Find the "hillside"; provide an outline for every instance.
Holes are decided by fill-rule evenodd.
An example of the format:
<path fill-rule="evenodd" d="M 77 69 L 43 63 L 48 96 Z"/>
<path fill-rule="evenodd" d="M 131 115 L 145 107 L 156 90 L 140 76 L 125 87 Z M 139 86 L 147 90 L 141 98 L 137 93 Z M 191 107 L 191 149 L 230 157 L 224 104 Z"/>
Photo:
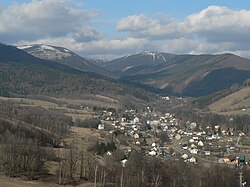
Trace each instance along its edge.
<path fill-rule="evenodd" d="M 127 56 L 107 62 L 102 62 L 102 67 L 103 67 L 123 77 L 121 79 L 129 80 L 135 82 L 144 84 L 158 88 L 167 93 L 172 93 L 180 95 L 195 96 L 200 96 L 210 94 L 223 89 L 228 88 L 234 84 L 242 84 L 244 80 L 250 77 L 250 60 L 231 54 L 209 55 L 177 55 L 165 53 L 145 51 L 147 52 L 144 52 Z"/>
<path fill-rule="evenodd" d="M 209 110 L 216 113 L 225 114 L 238 114 L 242 115 L 246 114 L 250 114 L 250 87 L 245 87 L 236 92 L 229 95 L 213 103 L 209 106 Z"/>
<path fill-rule="evenodd" d="M 111 72 L 100 67 L 94 64 L 92 59 L 88 59 L 81 57 L 75 53 L 67 49 L 62 47 L 46 45 L 42 44 L 36 44 L 34 45 L 27 45 L 19 46 L 18 48 L 34 56 L 45 60 L 49 60 L 53 62 L 57 62 L 80 70 L 86 72 L 93 72 L 107 77 L 116 78 L 116 76 L 111 73 Z"/>
<path fill-rule="evenodd" d="M 110 79 L 92 72 L 85 72 L 57 63 L 37 58 L 23 51 L 12 46 L 8 46 L 1 44 L 0 47 L 0 95 L 5 96 L 15 95 L 24 96 L 28 94 L 38 94 L 54 96 L 69 97 L 80 98 L 88 94 L 95 94 L 112 96 L 116 97 L 120 95 L 130 95 L 133 97 L 143 99 L 149 99 L 150 94 L 140 89 L 135 88 L 131 86 L 117 82 L 116 80 Z"/>
<path fill-rule="evenodd" d="M 172 62 L 172 60 L 175 56 L 176 55 L 165 53 L 145 51 L 140 53 L 130 55 L 120 58 L 109 61 L 103 62 L 101 62 L 97 64 L 119 75 L 124 76 L 134 75 L 138 74 L 149 73 L 157 70 L 157 67 L 159 67 L 164 64 L 166 64 L 170 65 Z"/>

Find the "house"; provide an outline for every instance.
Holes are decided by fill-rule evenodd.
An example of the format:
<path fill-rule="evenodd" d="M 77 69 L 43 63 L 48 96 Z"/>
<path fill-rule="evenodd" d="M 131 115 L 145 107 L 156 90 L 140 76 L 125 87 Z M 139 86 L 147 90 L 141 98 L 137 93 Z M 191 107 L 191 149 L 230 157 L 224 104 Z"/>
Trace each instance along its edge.
<path fill-rule="evenodd" d="M 203 147 L 204 145 L 205 144 L 201 141 L 199 141 L 198 144 L 198 146 Z"/>
<path fill-rule="evenodd" d="M 202 132 L 199 132 L 195 135 L 200 136 L 202 135 Z"/>
<path fill-rule="evenodd" d="M 191 139 L 190 138 L 189 143 L 194 143 L 194 141 L 195 140 Z"/>
<path fill-rule="evenodd" d="M 171 99 L 167 96 L 163 97 L 162 96 L 162 100 L 169 100 Z"/>
<path fill-rule="evenodd" d="M 233 155 L 229 155 L 224 157 L 224 162 L 228 164 L 232 163 L 237 161 L 236 156 Z"/>
<path fill-rule="evenodd" d="M 194 130 L 197 126 L 197 123 L 196 122 L 192 122 L 190 125 L 190 129 Z"/>
<path fill-rule="evenodd" d="M 156 156 L 157 152 L 156 154 L 156 151 L 152 150 L 154 151 L 150 151 L 149 154 L 151 156 Z"/>
<path fill-rule="evenodd" d="M 140 145 L 140 142 L 138 141 L 135 142 L 136 145 Z"/>
<path fill-rule="evenodd" d="M 109 150 L 106 154 L 109 156 L 113 155 L 112 154 Z"/>
<path fill-rule="evenodd" d="M 218 136 L 212 135 L 210 135 L 206 137 L 207 140 L 211 140 L 220 139 Z"/>
<path fill-rule="evenodd" d="M 200 139 L 198 138 L 200 137 L 195 136 L 191 139 L 196 140 Z"/>
<path fill-rule="evenodd" d="M 239 135 L 240 136 L 245 136 L 245 133 L 244 132 L 240 132 Z"/>
<path fill-rule="evenodd" d="M 182 157 L 182 158 L 186 160 L 187 158 L 188 160 L 188 155 L 187 154 L 183 154 Z"/>
<path fill-rule="evenodd" d="M 210 156 L 211 155 L 211 151 L 204 151 L 204 153 L 206 156 Z"/>
<path fill-rule="evenodd" d="M 134 124 L 139 123 L 139 119 L 140 118 L 136 117 L 132 120 L 132 124 Z"/>
<path fill-rule="evenodd" d="M 198 149 L 193 149 L 189 152 L 192 154 L 198 154 Z"/>
<path fill-rule="evenodd" d="M 188 148 L 188 146 L 186 145 L 182 145 L 182 149 L 187 150 Z"/>
<path fill-rule="evenodd" d="M 194 144 L 190 144 L 192 145 L 189 147 L 193 148 L 197 148 L 198 147 Z"/>
<path fill-rule="evenodd" d="M 124 117 L 122 117 L 121 120 L 121 122 L 126 122 L 128 120 Z"/>
<path fill-rule="evenodd" d="M 181 139 L 181 135 L 180 134 L 176 134 L 175 137 L 176 140 L 180 140 Z"/>
<path fill-rule="evenodd" d="M 189 162 L 194 163 L 196 163 L 196 159 L 193 157 L 189 159 Z"/>
<path fill-rule="evenodd" d="M 98 130 L 104 130 L 104 124 L 99 124 L 98 126 Z"/>
<path fill-rule="evenodd" d="M 122 168 L 123 166 L 124 168 L 127 161 L 127 159 L 125 159 L 121 161 Z"/>
<path fill-rule="evenodd" d="M 135 133 L 133 137 L 136 139 L 139 139 L 139 134 Z"/>

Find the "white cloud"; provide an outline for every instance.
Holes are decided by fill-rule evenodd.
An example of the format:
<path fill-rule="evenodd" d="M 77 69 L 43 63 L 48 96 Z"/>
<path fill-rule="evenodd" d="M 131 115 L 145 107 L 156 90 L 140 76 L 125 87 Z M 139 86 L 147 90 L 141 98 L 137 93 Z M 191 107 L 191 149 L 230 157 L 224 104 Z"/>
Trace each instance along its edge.
<path fill-rule="evenodd" d="M 130 16 L 122 19 L 117 23 L 117 30 L 121 32 L 128 32 L 132 36 L 138 38 L 146 38 L 150 40 L 152 45 L 157 49 L 168 52 L 178 53 L 180 52 L 196 54 L 205 53 L 213 53 L 228 52 L 246 55 L 250 49 L 248 44 L 250 40 L 249 34 L 250 32 L 250 10 L 233 10 L 225 7 L 217 6 L 208 6 L 210 7 L 188 16 L 180 21 L 164 16 L 149 17 L 143 14 Z M 246 56 L 250 58 L 250 55 Z"/>
<path fill-rule="evenodd" d="M 249 36 L 250 30 L 250 10 L 232 10 L 228 8 L 224 7 L 216 6 L 210 6 L 210 7 L 188 17 L 185 22 L 186 22 L 188 29 L 189 34 L 195 34 L 208 40 L 212 42 L 242 42 L 250 40 Z"/>
<path fill-rule="evenodd" d="M 178 22 L 175 20 L 162 15 L 156 19 L 152 19 L 145 15 L 132 15 L 134 16 L 129 16 L 119 21 L 117 25 L 117 30 L 120 31 L 125 31 L 130 32 L 132 36 L 139 37 L 144 37 L 156 39 L 169 38 L 176 38 L 185 35 L 183 27 L 185 26 L 182 22 Z"/>
<path fill-rule="evenodd" d="M 140 31 L 144 29 L 147 29 L 153 25 L 153 20 L 149 19 L 147 16 L 143 15 L 132 15 L 134 16 L 129 16 L 119 21 L 117 26 L 118 30 L 123 31 L 128 31 L 135 32 Z"/>
<path fill-rule="evenodd" d="M 43 44 L 54 45 L 63 46 L 83 56 L 86 56 L 95 58 L 99 58 L 102 56 L 105 58 L 113 58 L 121 56 L 125 54 L 137 52 L 141 51 L 146 48 L 145 47 L 150 45 L 150 42 L 146 39 L 141 38 L 141 39 L 129 37 L 130 38 L 119 38 L 108 40 L 104 39 L 96 40 L 89 42 L 79 42 L 77 41 L 73 38 L 67 37 L 69 38 L 62 37 L 60 38 L 50 38 L 32 41 L 20 41 L 15 45 L 36 44 Z"/>
<path fill-rule="evenodd" d="M 106 33 L 98 31 L 93 25 L 94 19 L 102 14 L 98 11 L 88 10 L 78 4 L 74 4 L 72 0 L 33 0 L 29 3 L 19 4 L 14 4 L 0 11 L 0 41 L 15 44 L 43 43 L 53 45 L 64 46 L 84 56 L 93 57 L 104 57 L 111 58 L 142 51 L 143 50 L 154 50 L 179 54 L 186 53 L 194 54 L 209 53 L 218 53 L 229 52 L 243 55 L 246 57 L 250 57 L 249 35 L 250 31 L 250 10 L 233 10 L 225 7 L 215 6 L 211 6 L 201 11 L 188 16 L 182 20 L 177 20 L 168 16 L 163 14 L 152 16 L 142 14 L 136 15 L 131 15 L 121 19 L 117 24 L 117 33 Z M 123 38 L 113 38 L 112 34 L 118 35 L 121 34 Z M 111 36 L 108 40 L 107 35 Z"/>
<path fill-rule="evenodd" d="M 197 13 L 191 15 L 181 21 L 179 21 L 166 17 L 149 18 L 148 16 L 144 15 L 137 15 L 129 16 L 120 20 L 117 25 L 118 31 L 125 31 L 130 32 L 131 36 L 142 37 L 146 37 L 154 39 L 156 38 L 161 39 L 168 39 L 188 37 L 189 38 L 198 37 L 206 40 L 210 42 L 245 42 L 250 40 L 249 34 L 250 32 L 250 10 L 232 10 L 225 7 L 215 6 L 209 6 L 209 7 Z"/>
<path fill-rule="evenodd" d="M 81 42 L 90 42 L 95 40 L 99 40 L 103 38 L 104 37 L 104 33 L 101 33 L 94 29 L 95 28 L 89 27 L 84 27 L 84 28 L 74 34 L 74 36 L 73 36 L 76 41 Z"/>
<path fill-rule="evenodd" d="M 65 36 L 71 33 L 79 32 L 79 28 L 83 28 L 87 25 L 89 29 L 89 23 L 90 19 L 100 14 L 98 12 L 86 10 L 73 4 L 70 0 L 34 0 L 29 3 L 19 4 L 14 4 L 0 12 L 0 40 L 2 41 L 13 42 L 21 40 L 28 40 L 44 38 L 49 37 L 58 37 Z"/>

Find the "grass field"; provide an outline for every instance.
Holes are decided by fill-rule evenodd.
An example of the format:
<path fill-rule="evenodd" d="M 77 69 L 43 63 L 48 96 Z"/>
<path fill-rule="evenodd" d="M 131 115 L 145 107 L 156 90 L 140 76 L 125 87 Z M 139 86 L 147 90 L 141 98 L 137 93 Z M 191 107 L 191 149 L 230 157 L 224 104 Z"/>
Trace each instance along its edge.
<path fill-rule="evenodd" d="M 99 101 L 92 100 L 83 100 L 61 99 L 51 98 L 51 101 L 46 101 L 37 99 L 25 98 L 12 98 L 0 97 L 0 100 L 11 100 L 17 102 L 23 106 L 41 107 L 49 109 L 59 110 L 65 114 L 72 117 L 73 121 L 78 118 L 82 120 L 96 117 L 98 115 L 86 107 L 81 108 L 80 106 L 84 103 L 99 104 L 95 106 L 100 107 L 99 103 L 105 103 L 105 101 L 109 101 L 107 107 L 116 106 L 118 101 L 102 96 L 98 96 Z M 108 141 L 104 137 L 109 134 L 107 131 L 105 135 L 101 135 L 106 132 L 99 131 L 96 129 L 90 129 L 78 127 L 71 127 L 70 132 L 68 136 L 64 138 L 66 145 L 70 144 L 72 142 L 81 150 L 86 151 L 98 141 Z M 61 185 L 57 185 L 55 179 L 51 179 L 49 178 L 47 182 L 41 181 L 25 181 L 25 179 L 11 178 L 5 177 L 0 172 L 0 187 L 45 187 L 43 186 L 50 187 L 58 187 Z M 57 163 L 53 162 L 54 163 L 46 163 L 46 168 L 48 169 L 49 173 L 55 176 L 58 169 Z M 86 183 L 79 185 L 73 185 L 79 187 L 91 187 L 94 185 L 91 183 Z M 70 105 L 79 106 L 77 109 L 67 107 Z M 62 104 L 56 102 L 60 100 Z M 67 185 L 65 186 L 71 187 L 71 185 Z"/>
<path fill-rule="evenodd" d="M 0 174 L 0 187 L 60 187 L 64 186 L 65 187 L 73 187 L 73 185 L 62 185 L 54 184 L 50 182 L 34 181 L 27 181 L 17 178 L 9 178 L 4 176 Z M 84 184 L 74 185 L 74 187 L 93 187 L 93 183 L 82 183 Z"/>
<path fill-rule="evenodd" d="M 105 96 L 98 95 L 94 95 L 92 96 L 87 97 L 84 99 L 74 99 L 58 98 L 45 96 L 45 98 L 48 98 L 48 100 L 50 99 L 51 101 L 45 101 L 41 99 L 23 98 L 14 98 L 0 97 L 0 100 L 11 100 L 19 102 L 21 102 L 25 105 L 29 105 L 40 106 L 46 108 L 55 108 L 59 107 L 64 106 L 64 107 L 71 104 L 71 105 L 88 106 L 94 106 L 110 108 L 109 107 L 115 108 L 119 107 L 118 102 L 119 104 L 119 101 L 115 99 Z M 59 105 L 58 102 L 62 103 L 64 103 Z M 55 101 L 57 102 L 52 102 Z"/>
<path fill-rule="evenodd" d="M 221 99 L 217 101 L 209 106 L 210 111 L 216 113 L 227 115 L 236 115 L 250 114 L 250 87 L 247 87 L 240 90 Z"/>
<path fill-rule="evenodd" d="M 73 121 L 78 118 L 82 120 L 93 118 L 97 117 L 95 113 L 90 110 L 88 110 L 86 106 L 90 106 L 105 107 L 109 108 L 110 107 L 117 108 L 118 106 L 118 101 L 114 99 L 103 96 L 97 95 L 99 96 L 93 96 L 93 100 L 87 99 L 88 100 L 83 100 L 75 99 L 77 100 L 70 99 L 47 97 L 47 98 L 52 100 L 51 102 L 37 99 L 25 98 L 12 98 L 0 97 L 0 100 L 9 100 L 13 101 L 18 102 L 23 106 L 27 106 L 42 107 L 48 109 L 54 109 L 62 111 L 64 114 L 72 117 Z M 79 106 L 78 109 L 74 109 L 67 107 L 70 105 Z M 64 104 L 60 104 L 53 102 L 53 100 L 57 102 L 63 103 Z M 81 109 L 80 106 L 84 106 Z"/>
<path fill-rule="evenodd" d="M 0 97 L 0 100 L 9 100 L 19 102 L 23 103 L 21 104 L 23 105 L 38 106 L 40 106 L 46 108 L 54 108 L 58 107 L 58 104 L 56 104 L 52 102 L 44 101 L 35 99 L 23 98 L 14 98 Z"/>
<path fill-rule="evenodd" d="M 23 98 L 12 98 L 0 97 L 0 100 L 10 100 L 15 101 L 21 103 L 21 105 L 39 107 L 54 109 L 59 110 L 64 113 L 64 114 L 72 117 L 73 121 L 78 118 L 82 120 L 93 118 L 97 117 L 97 114 L 90 110 L 85 108 L 74 109 L 70 108 L 67 107 L 68 104 L 77 105 L 81 106 L 78 104 L 81 103 L 85 100 L 77 100 L 67 99 L 59 98 L 61 99 L 53 98 L 49 98 L 53 101 L 59 100 L 63 102 L 64 104 L 59 105 L 53 102 L 45 101 L 37 99 Z M 92 129 L 89 129 L 77 127 L 72 127 L 70 136 L 65 139 L 68 142 L 74 140 L 74 141 L 78 141 L 79 145 L 87 148 L 91 144 L 97 141 L 98 140 L 102 140 L 102 138 L 99 133 Z M 109 103 L 117 104 L 118 101 L 107 97 L 98 95 L 97 97 L 104 101 L 105 100 L 109 101 Z M 97 101 L 91 101 L 94 103 Z"/>
<path fill-rule="evenodd" d="M 92 130 L 87 128 L 75 127 L 71 127 L 71 131 L 70 136 L 64 139 L 64 141 L 68 144 L 73 141 L 75 145 L 77 145 L 80 151 L 81 150 L 83 149 L 85 151 L 99 140 L 100 140 L 100 135 Z"/>

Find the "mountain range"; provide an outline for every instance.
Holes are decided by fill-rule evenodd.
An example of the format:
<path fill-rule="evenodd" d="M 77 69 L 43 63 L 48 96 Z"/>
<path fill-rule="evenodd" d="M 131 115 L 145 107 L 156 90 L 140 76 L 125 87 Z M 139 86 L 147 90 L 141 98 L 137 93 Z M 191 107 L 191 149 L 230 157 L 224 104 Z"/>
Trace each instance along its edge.
<path fill-rule="evenodd" d="M 147 99 L 150 95 L 142 90 L 134 87 L 127 84 L 121 83 L 116 79 L 109 78 L 94 72 L 88 71 L 83 71 L 54 61 L 38 58 L 24 51 L 13 46 L 0 44 L 0 95 L 3 96 L 13 96 L 11 95 L 24 96 L 30 94 L 36 94 L 74 98 L 81 98 L 89 94 L 93 95 L 98 94 L 111 97 L 125 96 L 127 94 L 138 99 Z"/>
<path fill-rule="evenodd" d="M 170 93 L 179 95 L 194 96 L 203 96 L 229 87 L 235 84 L 242 85 L 245 80 L 250 77 L 250 60 L 231 54 L 226 54 L 212 55 L 208 54 L 198 55 L 179 55 L 149 51 L 145 51 L 140 53 L 130 55 L 102 63 L 101 67 L 109 70 L 118 75 L 123 79 L 133 82 L 147 85 L 159 89 L 163 93 Z"/>
<path fill-rule="evenodd" d="M 87 72 L 92 72 L 108 77 L 112 78 L 116 78 L 118 76 L 116 76 L 108 70 L 104 69 L 99 66 L 95 65 L 95 60 L 84 58 L 69 50 L 63 47 L 54 46 L 42 44 L 37 44 L 33 45 L 28 45 L 18 46 L 18 48 L 38 58 L 40 58 L 46 60 L 63 64 L 82 71 Z"/>
<path fill-rule="evenodd" d="M 130 88 L 139 87 L 149 91 L 166 95 L 169 94 L 194 97 L 207 95 L 225 89 L 229 88 L 234 85 L 242 85 L 246 79 L 250 78 L 250 60 L 231 54 L 224 54 L 212 55 L 208 54 L 196 55 L 188 55 L 190 54 L 179 55 L 167 53 L 148 51 L 129 55 L 116 59 L 108 61 L 96 60 L 82 57 L 73 52 L 68 49 L 61 47 L 42 44 L 20 46 L 16 48 L 12 46 L 1 45 L 1 48 L 11 48 L 12 53 L 0 51 L 0 62 L 6 58 L 10 61 L 30 63 L 33 65 L 35 63 L 40 66 L 46 66 L 46 68 L 53 68 L 53 71 L 61 71 L 70 73 L 70 76 L 83 76 L 85 79 L 99 81 L 96 85 L 110 93 L 110 83 L 119 87 L 127 88 L 128 84 Z M 102 81 L 105 86 L 99 86 Z M 118 89 L 120 93 L 123 90 Z M 93 85 L 89 85 L 91 88 Z M 122 94 L 128 94 L 128 92 Z"/>

